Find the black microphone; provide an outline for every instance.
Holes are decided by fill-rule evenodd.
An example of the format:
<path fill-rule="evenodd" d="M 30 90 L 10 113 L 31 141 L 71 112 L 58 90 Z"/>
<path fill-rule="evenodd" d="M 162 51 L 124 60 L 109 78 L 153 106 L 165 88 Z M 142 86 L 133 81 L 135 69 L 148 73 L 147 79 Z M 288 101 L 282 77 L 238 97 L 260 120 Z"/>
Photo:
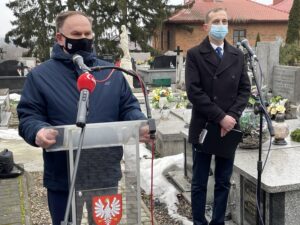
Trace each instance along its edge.
<path fill-rule="evenodd" d="M 72 58 L 73 63 L 79 67 L 79 69 L 80 69 L 84 72 L 89 72 L 92 70 L 89 67 L 84 64 L 84 61 L 82 56 L 77 54 L 74 54 Z"/>
<path fill-rule="evenodd" d="M 258 59 L 255 53 L 252 48 L 251 48 L 247 39 L 243 39 L 241 42 L 241 44 L 247 51 L 250 56 L 251 57 L 256 61 L 258 61 Z"/>

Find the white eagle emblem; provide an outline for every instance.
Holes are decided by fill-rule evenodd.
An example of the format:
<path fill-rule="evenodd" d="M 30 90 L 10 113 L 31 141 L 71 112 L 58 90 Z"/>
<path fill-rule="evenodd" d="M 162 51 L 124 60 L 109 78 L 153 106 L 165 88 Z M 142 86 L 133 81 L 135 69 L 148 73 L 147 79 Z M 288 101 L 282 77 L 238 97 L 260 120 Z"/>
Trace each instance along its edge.
<path fill-rule="evenodd" d="M 120 196 L 116 195 L 112 196 L 103 196 L 100 198 L 95 199 L 94 206 L 94 217 L 96 221 L 94 221 L 98 224 L 112 225 L 115 224 L 120 221 L 122 213 L 122 207 L 121 203 L 122 199 L 120 194 Z"/>

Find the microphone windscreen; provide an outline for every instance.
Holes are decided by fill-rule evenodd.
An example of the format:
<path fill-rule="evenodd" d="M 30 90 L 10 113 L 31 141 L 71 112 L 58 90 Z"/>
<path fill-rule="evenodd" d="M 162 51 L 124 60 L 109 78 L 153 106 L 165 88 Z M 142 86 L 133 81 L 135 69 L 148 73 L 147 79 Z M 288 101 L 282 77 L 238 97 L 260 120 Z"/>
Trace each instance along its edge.
<path fill-rule="evenodd" d="M 243 39 L 240 43 L 242 46 L 246 48 L 246 46 L 250 45 L 249 44 L 248 40 L 247 39 Z"/>
<path fill-rule="evenodd" d="M 79 76 L 79 77 L 77 81 L 77 87 L 79 91 L 84 90 L 82 89 L 87 89 L 90 93 L 94 90 L 96 85 L 96 81 L 93 75 L 88 72 L 86 72 Z"/>
<path fill-rule="evenodd" d="M 79 62 L 83 63 L 83 57 L 81 55 L 75 54 L 72 56 L 72 60 L 74 64 L 78 64 Z"/>

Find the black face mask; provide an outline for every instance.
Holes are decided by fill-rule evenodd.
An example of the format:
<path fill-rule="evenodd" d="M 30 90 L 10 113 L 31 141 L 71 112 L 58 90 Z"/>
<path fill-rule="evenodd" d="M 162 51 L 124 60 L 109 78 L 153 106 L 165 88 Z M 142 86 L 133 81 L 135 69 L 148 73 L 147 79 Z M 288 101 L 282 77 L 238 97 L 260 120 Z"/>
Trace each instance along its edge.
<path fill-rule="evenodd" d="M 81 38 L 83 39 L 72 39 L 67 37 L 63 34 L 61 33 L 64 38 L 65 36 L 65 45 L 64 47 L 68 53 L 73 54 L 74 54 L 79 51 L 81 51 L 92 52 L 93 44 L 93 39 Z"/>

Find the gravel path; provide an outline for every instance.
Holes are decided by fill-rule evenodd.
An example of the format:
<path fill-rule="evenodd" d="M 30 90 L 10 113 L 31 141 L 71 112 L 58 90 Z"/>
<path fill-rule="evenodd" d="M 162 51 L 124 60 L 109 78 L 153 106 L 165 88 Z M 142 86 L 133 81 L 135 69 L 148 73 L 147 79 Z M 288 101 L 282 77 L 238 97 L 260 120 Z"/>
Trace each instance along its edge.
<path fill-rule="evenodd" d="M 154 216 L 158 223 L 158 225 L 182 225 L 182 221 L 177 221 L 172 218 L 169 216 L 167 208 L 165 204 L 160 202 L 157 198 L 154 201 Z M 188 218 L 190 221 L 192 217 L 191 212 L 191 207 L 189 203 L 185 200 L 181 194 L 178 194 L 177 197 L 179 202 L 177 206 L 178 208 L 178 214 L 187 218 Z M 148 208 L 150 209 L 150 196 L 145 194 L 142 190 L 142 198 Z"/>
<path fill-rule="evenodd" d="M 33 225 L 51 225 L 51 221 L 48 209 L 47 202 L 46 190 L 43 186 L 42 172 L 30 172 L 31 181 L 31 185 L 30 192 L 29 196 L 31 205 L 31 216 Z M 181 225 L 182 223 L 174 220 L 169 216 L 167 210 L 166 205 L 156 200 L 154 214 L 157 221 L 159 225 Z M 184 199 L 181 195 L 178 195 L 179 204 L 178 207 L 178 213 L 181 215 L 191 219 L 191 210 L 190 206 Z M 142 192 L 142 198 L 149 209 L 150 209 L 149 196 Z"/>
<path fill-rule="evenodd" d="M 30 197 L 31 209 L 31 214 L 32 224 L 35 225 L 51 225 L 51 220 L 47 204 L 47 200 L 46 189 L 44 188 L 42 182 L 43 184 L 42 172 L 32 172 L 30 173 L 31 179 L 31 185 L 29 197 Z"/>

